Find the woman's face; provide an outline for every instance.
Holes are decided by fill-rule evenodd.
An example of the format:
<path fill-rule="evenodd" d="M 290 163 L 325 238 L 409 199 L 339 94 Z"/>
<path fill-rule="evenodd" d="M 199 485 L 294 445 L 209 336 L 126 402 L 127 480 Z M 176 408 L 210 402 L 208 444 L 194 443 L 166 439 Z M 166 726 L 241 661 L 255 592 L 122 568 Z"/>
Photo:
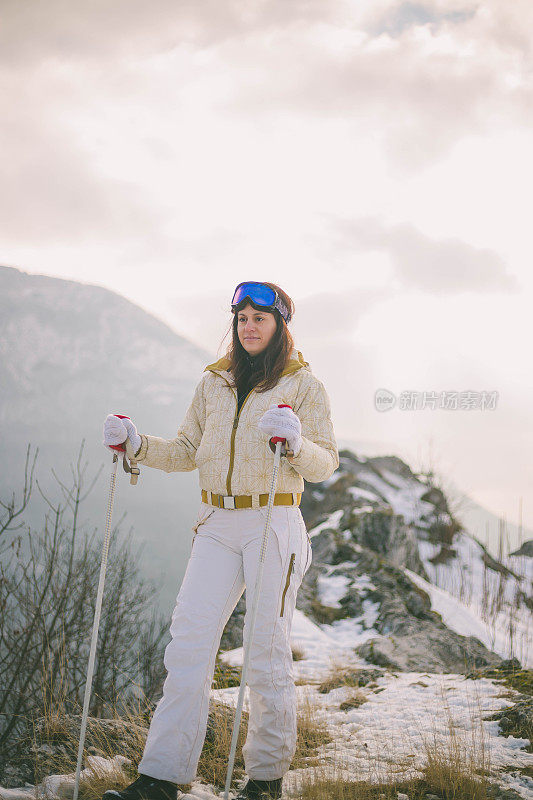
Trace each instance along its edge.
<path fill-rule="evenodd" d="M 237 312 L 238 316 L 237 329 L 239 340 L 242 345 L 251 356 L 256 355 L 262 352 L 268 345 L 276 329 L 276 320 L 273 313 L 266 311 L 259 311 L 252 307 L 251 304 L 247 304 L 243 309 Z"/>

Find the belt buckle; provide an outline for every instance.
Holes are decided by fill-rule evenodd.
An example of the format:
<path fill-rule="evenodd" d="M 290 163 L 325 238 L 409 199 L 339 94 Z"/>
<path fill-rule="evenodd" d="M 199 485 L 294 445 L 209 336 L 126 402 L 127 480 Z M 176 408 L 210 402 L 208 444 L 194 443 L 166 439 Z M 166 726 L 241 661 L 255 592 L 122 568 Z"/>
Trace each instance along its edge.
<path fill-rule="evenodd" d="M 222 501 L 224 510 L 225 509 L 235 509 L 235 497 L 233 496 L 222 496 Z"/>

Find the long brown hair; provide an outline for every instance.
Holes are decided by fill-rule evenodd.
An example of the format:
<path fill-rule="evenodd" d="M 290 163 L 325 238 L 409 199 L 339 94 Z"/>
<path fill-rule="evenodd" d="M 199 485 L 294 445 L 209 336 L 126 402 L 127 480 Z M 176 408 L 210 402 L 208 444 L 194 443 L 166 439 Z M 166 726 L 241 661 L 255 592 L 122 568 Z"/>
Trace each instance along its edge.
<path fill-rule="evenodd" d="M 235 384 L 239 388 L 245 384 L 250 374 L 250 368 L 247 352 L 240 342 L 237 331 L 238 321 L 238 312 L 249 303 L 257 310 L 273 313 L 276 319 L 276 329 L 266 349 L 257 356 L 257 364 L 262 367 L 258 374 L 255 389 L 259 392 L 265 391 L 276 385 L 290 358 L 294 344 L 293 339 L 285 321 L 277 309 L 266 309 L 251 302 L 250 298 L 246 297 L 236 306 L 232 323 L 232 342 L 226 353 L 226 357 L 231 362 L 227 370 L 232 373 Z M 294 312 L 294 304 L 291 298 L 277 285 L 269 282 L 263 282 L 277 292 L 289 310 L 292 319 Z"/>

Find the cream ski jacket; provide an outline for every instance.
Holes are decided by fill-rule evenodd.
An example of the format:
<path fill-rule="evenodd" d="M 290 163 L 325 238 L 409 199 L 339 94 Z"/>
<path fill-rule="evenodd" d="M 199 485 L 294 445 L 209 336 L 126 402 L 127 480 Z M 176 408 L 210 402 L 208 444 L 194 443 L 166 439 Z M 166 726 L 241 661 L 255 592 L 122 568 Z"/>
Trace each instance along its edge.
<path fill-rule="evenodd" d="M 266 435 L 259 430 L 258 421 L 269 407 L 282 403 L 289 404 L 300 419 L 302 427 L 302 447 L 292 460 L 281 457 L 276 492 L 302 492 L 306 481 L 319 482 L 329 478 L 339 465 L 339 456 L 330 413 L 330 402 L 323 383 L 313 375 L 301 352 L 293 348 L 291 357 L 276 386 L 265 392 L 249 391 L 237 415 L 237 391 L 228 368 L 230 362 L 224 357 L 206 367 L 194 393 L 193 399 L 175 438 L 169 440 L 141 433 L 141 445 L 136 456 L 128 439 L 126 445 L 128 455 L 140 464 L 166 471 L 191 471 L 198 467 L 200 488 L 222 495 L 256 495 L 270 491 L 274 456 Z M 257 507 L 258 499 L 253 498 L 253 507 Z"/>

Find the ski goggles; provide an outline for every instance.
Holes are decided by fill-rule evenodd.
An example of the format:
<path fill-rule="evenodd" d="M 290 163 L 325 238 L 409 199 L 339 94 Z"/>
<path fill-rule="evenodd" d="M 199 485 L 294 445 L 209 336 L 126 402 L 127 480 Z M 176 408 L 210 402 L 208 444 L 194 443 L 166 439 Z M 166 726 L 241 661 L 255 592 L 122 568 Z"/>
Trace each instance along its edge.
<path fill-rule="evenodd" d="M 231 302 L 232 310 L 244 299 L 248 297 L 253 304 L 266 308 L 272 308 L 277 309 L 287 323 L 291 320 L 291 315 L 287 307 L 277 292 L 266 284 L 258 282 L 249 281 L 240 283 L 236 288 Z"/>

